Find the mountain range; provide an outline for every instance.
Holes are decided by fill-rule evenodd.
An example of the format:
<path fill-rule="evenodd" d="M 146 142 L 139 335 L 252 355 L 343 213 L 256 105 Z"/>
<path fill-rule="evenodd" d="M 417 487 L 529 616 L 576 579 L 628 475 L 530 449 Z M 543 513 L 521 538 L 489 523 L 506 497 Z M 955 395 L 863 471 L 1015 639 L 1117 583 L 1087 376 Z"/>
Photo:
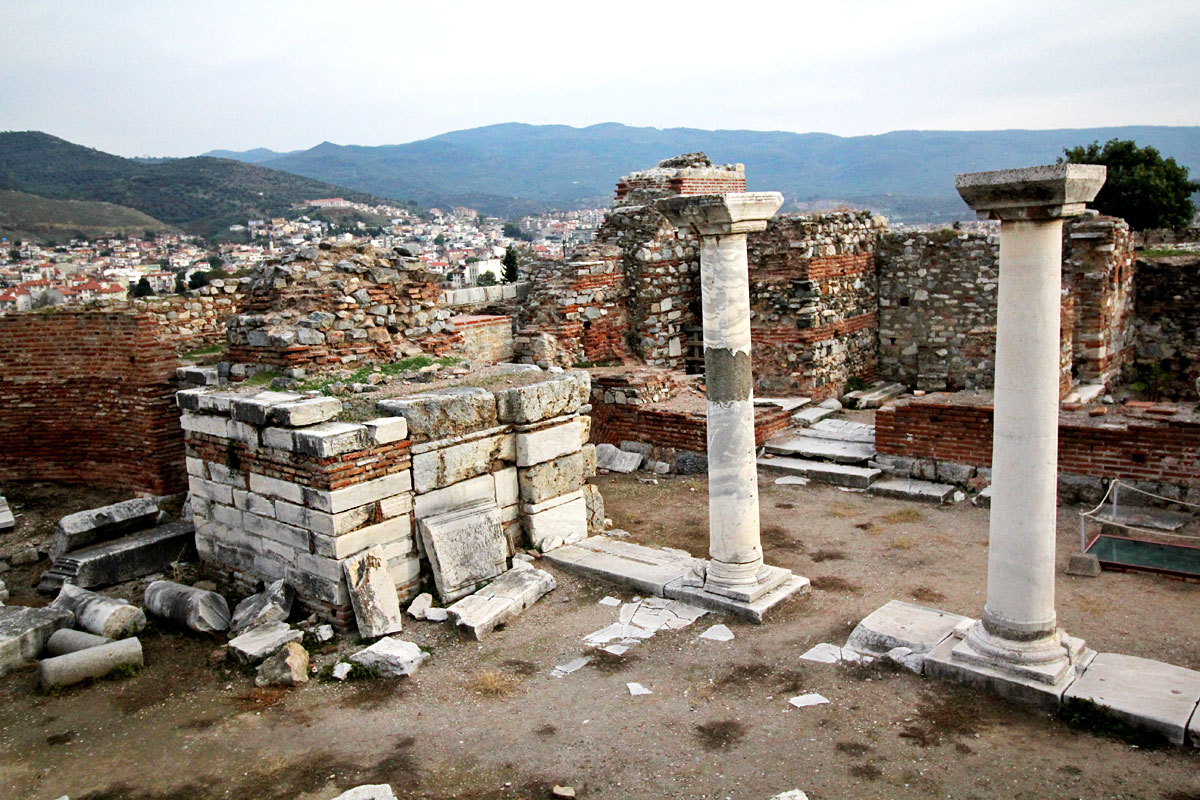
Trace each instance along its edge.
<path fill-rule="evenodd" d="M 325 142 L 307 150 L 279 154 L 263 148 L 243 152 L 211 151 L 208 155 L 232 158 L 385 197 L 413 200 L 422 205 L 467 205 L 489 214 L 508 217 L 548 210 L 609 205 L 617 178 L 680 153 L 703 151 L 716 163 L 745 163 L 748 190 L 777 190 L 785 193 L 785 211 L 842 204 L 879 210 L 897 221 L 943 221 L 970 216 L 953 187 L 955 173 L 1053 163 L 1067 147 L 1119 137 L 1152 146 L 1200 174 L 1200 127 L 1135 126 L 1047 130 L 960 131 L 899 131 L 873 136 L 840 137 L 828 134 L 677 128 L 659 129 L 608 123 L 583 128 L 509 123 L 452 132 L 405 144 L 373 146 L 341 145 Z"/>

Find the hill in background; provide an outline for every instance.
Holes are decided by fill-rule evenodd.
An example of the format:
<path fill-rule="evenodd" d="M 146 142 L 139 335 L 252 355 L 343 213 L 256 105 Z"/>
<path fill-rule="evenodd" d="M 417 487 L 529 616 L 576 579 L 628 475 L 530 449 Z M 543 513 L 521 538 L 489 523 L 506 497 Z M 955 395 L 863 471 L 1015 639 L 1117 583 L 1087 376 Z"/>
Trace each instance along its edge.
<path fill-rule="evenodd" d="M 164 223 L 177 225 L 192 233 L 211 235 L 252 218 L 282 216 L 295 204 L 311 199 L 334 196 L 367 203 L 383 202 L 370 195 L 297 175 L 231 160 L 206 157 L 182 158 L 153 163 L 123 158 L 78 145 L 40 132 L 0 133 L 0 188 L 36 195 L 47 198 L 101 201 L 135 209 Z"/>
<path fill-rule="evenodd" d="M 323 143 L 313 148 L 261 160 L 269 151 L 258 150 L 229 156 L 251 158 L 269 167 L 383 196 L 408 198 L 429 206 L 468 205 L 490 214 L 508 217 L 548 210 L 609 205 L 616 178 L 683 152 L 704 151 L 717 163 L 746 163 L 749 190 L 782 190 L 787 210 L 843 204 L 876 209 L 899 221 L 937 221 L 970 217 L 952 185 L 956 173 L 1053 163 L 1066 147 L 1118 137 L 1153 146 L 1200 174 L 1200 127 L 1139 126 L 1028 131 L 899 131 L 876 136 L 842 137 L 817 133 L 638 128 L 612 123 L 582 127 L 509 123 L 453 132 L 406 144 L 369 147 Z"/>
<path fill-rule="evenodd" d="M 140 235 L 147 231 L 162 233 L 174 231 L 173 227 L 132 208 L 98 201 L 56 200 L 16 191 L 0 190 L 0 234 L 12 239 L 61 242 L 74 237 L 97 238 L 109 234 L 121 236 Z"/>

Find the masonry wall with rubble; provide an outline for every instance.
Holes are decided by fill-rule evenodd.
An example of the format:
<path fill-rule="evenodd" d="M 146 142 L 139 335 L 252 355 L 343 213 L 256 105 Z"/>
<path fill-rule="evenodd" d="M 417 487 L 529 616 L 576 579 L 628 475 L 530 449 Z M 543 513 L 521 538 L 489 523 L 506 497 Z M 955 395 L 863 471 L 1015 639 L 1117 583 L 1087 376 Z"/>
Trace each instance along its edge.
<path fill-rule="evenodd" d="M 209 284 L 184 295 L 171 295 L 150 299 L 135 299 L 104 306 L 106 310 L 119 311 L 129 310 L 152 315 L 164 329 L 164 335 L 176 344 L 177 349 L 184 351 L 204 345 L 225 342 L 229 319 L 240 311 L 245 289 L 250 279 L 214 280 Z"/>
<path fill-rule="evenodd" d="M 381 417 L 361 423 L 338 422 L 341 406 L 337 399 L 273 392 L 242 394 L 206 389 L 179 391 L 198 550 L 204 561 L 234 581 L 250 586 L 284 577 L 307 608 L 344 627 L 354 620 L 342 564 L 368 547 L 382 546 L 393 582 L 402 601 L 417 594 L 430 575 L 418 532 L 422 520 L 481 504 L 497 508 L 511 550 L 528 545 L 547 550 L 603 528 L 603 503 L 598 490 L 585 481 L 595 474 L 595 448 L 587 445 L 591 419 L 586 414 L 589 387 L 587 373 L 569 372 L 498 389 L 460 387 L 380 401 Z"/>
<path fill-rule="evenodd" d="M 175 345 L 154 314 L 62 308 L 52 310 L 0 316 L 0 481 L 37 480 L 167 494 L 183 490 L 183 440 L 173 399 L 177 359 Z"/>
<path fill-rule="evenodd" d="M 819 400 L 840 395 L 851 378 L 873 381 L 877 373 L 878 295 L 874 251 L 875 243 L 887 222 L 865 211 L 807 215 L 785 215 L 771 219 L 766 230 L 749 236 L 748 247 L 755 385 L 760 391 L 798 393 Z"/>
<path fill-rule="evenodd" d="M 1193 409 L 1171 405 L 1133 402 L 1109 408 L 1103 415 L 1093 416 L 1088 410 L 1060 411 L 1058 464 L 1060 475 L 1060 498 L 1095 502 L 1103 495 L 1106 479 L 1120 478 L 1146 490 L 1169 497 L 1200 501 L 1200 418 Z M 990 469 L 994 410 L 990 392 L 935 393 L 901 400 L 879 410 L 876 415 L 876 448 L 878 461 L 893 472 L 931 480 L 967 483 L 979 468 Z"/>
<path fill-rule="evenodd" d="M 1132 377 L 1146 382 L 1149 389 L 1164 395 L 1189 400 L 1197 400 L 1200 377 L 1200 256 L 1176 256 L 1174 257 L 1140 259 L 1137 263 L 1135 314 L 1133 322 L 1135 347 L 1132 359 Z"/>

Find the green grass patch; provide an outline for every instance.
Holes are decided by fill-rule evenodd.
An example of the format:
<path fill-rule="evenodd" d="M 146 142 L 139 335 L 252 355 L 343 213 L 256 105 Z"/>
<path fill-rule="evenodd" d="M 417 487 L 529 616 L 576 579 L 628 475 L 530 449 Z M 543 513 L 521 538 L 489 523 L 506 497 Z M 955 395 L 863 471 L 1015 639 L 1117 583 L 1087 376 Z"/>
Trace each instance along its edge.
<path fill-rule="evenodd" d="M 351 667 L 350 671 L 344 681 L 346 682 L 372 680 L 378 677 L 378 673 L 374 669 L 352 662 L 346 662 L 338 661 L 323 668 L 318 674 L 318 680 L 322 682 L 339 682 L 333 676 L 333 670 L 336 665 L 340 663 L 348 663 Z"/>
<path fill-rule="evenodd" d="M 1148 248 L 1138 251 L 1138 256 L 1146 258 L 1155 258 L 1179 256 L 1196 256 L 1200 255 L 1197 251 L 1174 248 Z"/>
<path fill-rule="evenodd" d="M 223 352 L 223 345 L 219 344 L 212 344 L 183 353 L 184 358 L 192 359 Z"/>
<path fill-rule="evenodd" d="M 326 392 L 333 383 L 365 383 L 373 373 L 377 371 L 386 376 L 394 376 L 437 364 L 441 366 L 453 366 L 460 363 L 461 359 L 454 357 L 433 358 L 429 356 L 421 355 L 394 362 L 377 365 L 365 365 L 352 372 L 348 377 L 340 378 L 333 375 L 325 375 L 300 383 L 297 388 L 303 391 L 317 391 Z"/>
<path fill-rule="evenodd" d="M 284 377 L 282 372 L 277 370 L 272 370 L 258 373 L 244 381 L 242 385 L 249 386 L 260 386 L 269 385 L 271 381 L 277 378 Z"/>
<path fill-rule="evenodd" d="M 122 664 L 114 667 L 104 676 L 104 680 L 123 680 L 134 676 L 138 673 L 139 669 L 135 664 Z"/>

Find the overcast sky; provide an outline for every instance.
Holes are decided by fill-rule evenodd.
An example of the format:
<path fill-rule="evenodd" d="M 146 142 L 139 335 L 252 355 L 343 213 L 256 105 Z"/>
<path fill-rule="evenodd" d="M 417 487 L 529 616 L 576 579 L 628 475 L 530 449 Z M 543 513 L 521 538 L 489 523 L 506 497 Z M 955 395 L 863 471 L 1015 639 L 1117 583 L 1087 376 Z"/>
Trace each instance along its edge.
<path fill-rule="evenodd" d="M 778 130 L 856 135 L 907 129 L 1059 128 L 1133 124 L 1200 125 L 1200 2 L 1192 0 L 1095 0 L 1073 3 L 1045 0 L 828 2 L 674 2 L 603 0 L 596 2 L 330 2 L 239 2 L 0 0 L 0 130 L 39 130 L 120 155 L 190 155 L 216 148 L 293 150 L 323 142 L 370 145 L 406 142 L 458 129 L 509 121 L 585 125 L 614 121 L 638 126 Z"/>

